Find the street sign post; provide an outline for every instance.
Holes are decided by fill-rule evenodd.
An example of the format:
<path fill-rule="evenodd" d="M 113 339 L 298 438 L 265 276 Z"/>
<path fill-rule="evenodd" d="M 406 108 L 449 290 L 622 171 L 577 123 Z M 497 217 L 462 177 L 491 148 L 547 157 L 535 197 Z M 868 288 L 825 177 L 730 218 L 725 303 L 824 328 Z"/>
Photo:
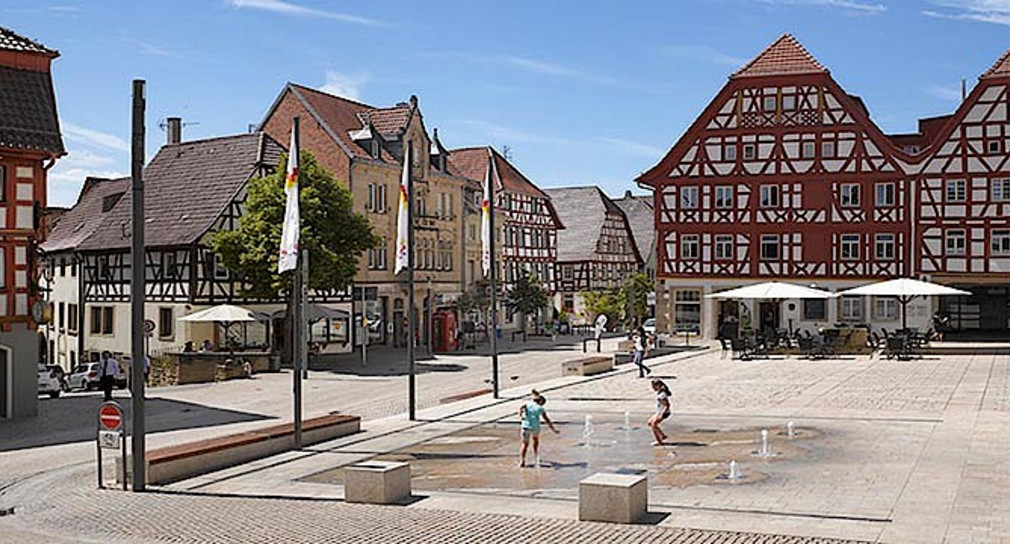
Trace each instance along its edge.
<path fill-rule="evenodd" d="M 127 467 L 126 443 L 124 431 L 124 417 L 122 408 L 116 401 L 108 401 L 101 404 L 98 409 L 97 444 L 97 464 L 98 484 L 99 488 L 104 488 L 102 449 L 121 449 L 123 473 L 122 478 L 123 491 L 127 490 L 127 477 L 126 473 Z"/>

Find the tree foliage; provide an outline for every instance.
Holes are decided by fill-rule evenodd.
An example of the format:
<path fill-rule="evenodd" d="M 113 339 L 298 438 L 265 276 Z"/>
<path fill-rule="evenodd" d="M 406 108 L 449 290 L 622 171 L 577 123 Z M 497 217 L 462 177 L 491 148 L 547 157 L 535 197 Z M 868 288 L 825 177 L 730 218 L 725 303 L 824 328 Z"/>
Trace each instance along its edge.
<path fill-rule="evenodd" d="M 365 215 L 354 213 L 351 192 L 315 161 L 312 153 L 301 151 L 299 182 L 301 229 L 299 246 L 309 252 L 309 288 L 322 291 L 345 289 L 351 283 L 357 271 L 360 255 L 379 243 Z M 244 294 L 269 298 L 290 294 L 293 271 L 277 273 L 278 257 L 286 200 L 283 188 L 287 161 L 286 155 L 272 174 L 249 181 L 245 210 L 236 229 L 217 232 L 211 239 L 211 246 L 228 269 L 236 273 L 247 282 Z"/>
<path fill-rule="evenodd" d="M 463 314 L 468 314 L 472 312 L 483 312 L 490 308 L 490 298 L 488 292 L 489 287 L 487 282 L 475 282 L 460 296 L 457 302 L 458 307 Z"/>
<path fill-rule="evenodd" d="M 606 290 L 602 291 L 589 291 L 581 293 L 585 307 L 591 315 L 593 320 L 600 315 L 606 315 L 608 319 L 608 323 L 617 323 L 622 314 L 622 304 L 617 290 Z"/>
<path fill-rule="evenodd" d="M 624 319 L 629 325 L 634 325 L 633 320 L 642 318 L 648 314 L 648 294 L 654 291 L 654 282 L 645 273 L 638 273 L 628 279 L 621 287 L 618 294 L 623 307 Z"/>
<path fill-rule="evenodd" d="M 512 310 L 525 316 L 535 315 L 549 304 L 548 296 L 530 272 L 520 275 L 512 288 L 505 293 L 505 304 L 511 308 Z M 525 319 L 523 324 L 525 328 Z"/>

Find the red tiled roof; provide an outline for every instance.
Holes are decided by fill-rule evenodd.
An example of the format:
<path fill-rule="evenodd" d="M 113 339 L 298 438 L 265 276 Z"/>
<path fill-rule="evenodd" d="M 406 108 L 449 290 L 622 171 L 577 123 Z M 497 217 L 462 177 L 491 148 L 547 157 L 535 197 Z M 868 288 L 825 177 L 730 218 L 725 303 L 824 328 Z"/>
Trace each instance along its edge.
<path fill-rule="evenodd" d="M 983 78 L 988 77 L 997 77 L 1010 75 L 1010 48 L 996 61 L 993 66 L 988 69 L 981 77 Z"/>
<path fill-rule="evenodd" d="M 375 128 L 385 137 L 393 137 L 398 136 L 398 133 L 405 129 L 410 118 L 411 112 L 410 106 L 405 103 L 400 103 L 393 107 L 387 108 L 374 109 L 359 115 L 362 125 L 366 124 L 370 120 Z"/>
<path fill-rule="evenodd" d="M 784 34 L 746 65 L 731 76 L 733 78 L 743 77 L 808 73 L 827 73 L 827 69 L 823 66 L 790 34 Z"/>
<path fill-rule="evenodd" d="M 485 177 L 488 164 L 488 153 L 494 158 L 498 177 L 497 184 L 499 188 L 509 192 L 527 194 L 543 198 L 548 198 L 546 194 L 528 179 L 504 157 L 490 146 L 456 149 L 449 152 L 449 161 L 462 176 L 482 183 Z"/>

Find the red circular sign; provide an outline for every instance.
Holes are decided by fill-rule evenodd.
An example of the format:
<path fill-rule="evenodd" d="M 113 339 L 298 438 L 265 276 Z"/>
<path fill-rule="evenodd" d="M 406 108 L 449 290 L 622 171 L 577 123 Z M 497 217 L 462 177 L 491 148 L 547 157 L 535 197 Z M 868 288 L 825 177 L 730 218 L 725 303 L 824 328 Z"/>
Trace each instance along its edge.
<path fill-rule="evenodd" d="M 103 404 L 99 410 L 99 424 L 104 430 L 114 431 L 118 430 L 122 424 L 123 416 L 121 408 L 116 404 Z"/>

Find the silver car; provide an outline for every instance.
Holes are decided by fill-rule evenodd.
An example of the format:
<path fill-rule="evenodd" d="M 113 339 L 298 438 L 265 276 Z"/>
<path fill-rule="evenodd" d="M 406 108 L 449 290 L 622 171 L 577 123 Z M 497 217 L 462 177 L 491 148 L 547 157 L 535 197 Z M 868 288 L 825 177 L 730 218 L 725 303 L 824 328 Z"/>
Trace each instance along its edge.
<path fill-rule="evenodd" d="M 37 390 L 38 394 L 46 394 L 55 399 L 59 397 L 62 391 L 62 388 L 58 373 L 45 365 L 39 364 L 37 367 Z"/>

